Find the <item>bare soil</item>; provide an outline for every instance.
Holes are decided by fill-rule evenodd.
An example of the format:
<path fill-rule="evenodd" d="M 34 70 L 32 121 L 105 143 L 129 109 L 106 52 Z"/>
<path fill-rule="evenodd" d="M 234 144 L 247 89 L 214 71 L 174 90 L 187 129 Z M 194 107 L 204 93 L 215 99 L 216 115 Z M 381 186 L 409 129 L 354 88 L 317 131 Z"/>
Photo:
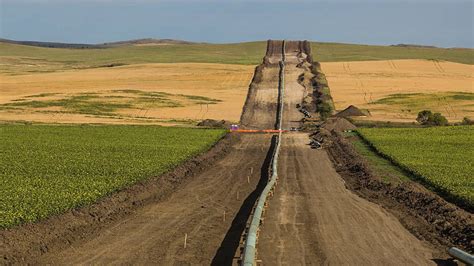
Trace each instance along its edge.
<path fill-rule="evenodd" d="M 451 246 L 461 247 L 469 252 L 474 252 L 474 215 L 446 201 L 436 194 L 417 183 L 410 181 L 393 184 L 386 183 L 374 175 L 366 161 L 358 154 L 347 140 L 339 133 L 333 132 L 329 152 L 338 172 L 344 178 L 347 188 L 353 191 L 358 195 L 382 206 L 395 215 L 407 229 L 419 238 L 428 241 L 442 251 Z"/>
<path fill-rule="evenodd" d="M 326 150 L 314 150 L 308 146 L 309 139 L 306 133 L 292 133 L 284 136 L 279 166 L 279 179 L 275 195 L 270 201 L 260 236 L 258 253 L 263 265 L 429 265 L 435 265 L 433 260 L 438 258 L 436 251 L 427 243 L 418 239 L 406 229 L 402 225 L 395 216 L 378 205 L 360 197 L 346 188 L 344 181 L 334 168 Z"/>

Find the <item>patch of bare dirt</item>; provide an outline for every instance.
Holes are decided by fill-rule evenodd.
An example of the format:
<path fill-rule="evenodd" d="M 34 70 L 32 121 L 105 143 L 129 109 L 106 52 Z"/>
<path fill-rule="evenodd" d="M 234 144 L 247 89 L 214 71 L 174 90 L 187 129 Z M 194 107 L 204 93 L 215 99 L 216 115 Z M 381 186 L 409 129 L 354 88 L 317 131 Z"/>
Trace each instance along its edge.
<path fill-rule="evenodd" d="M 377 204 L 360 197 L 345 187 L 344 181 L 336 171 L 325 149 L 311 149 L 308 144 L 309 139 L 307 134 L 298 132 L 285 134 L 282 140 L 278 171 L 279 175 L 278 183 L 273 196 L 268 202 L 269 206 L 265 213 L 265 219 L 259 235 L 258 256 L 263 265 L 435 265 L 434 260 L 442 260 L 446 254 L 441 254 L 424 241 L 418 239 L 405 228 L 396 217 Z"/>
<path fill-rule="evenodd" d="M 202 121 L 201 121 L 196 125 L 200 127 L 213 128 L 229 128 L 231 124 L 231 123 L 227 122 L 229 121 L 223 120 L 206 119 Z"/>
<path fill-rule="evenodd" d="M 448 247 L 455 246 L 465 249 L 469 252 L 474 252 L 474 215 L 446 201 L 434 193 L 414 182 L 404 182 L 400 184 L 390 184 L 383 182 L 373 174 L 364 158 L 356 152 L 352 146 L 339 132 L 332 131 L 332 144 L 328 149 L 337 171 L 344 178 L 347 187 L 362 197 L 379 204 L 391 212 L 417 237 L 428 241 L 436 246 L 442 251 Z"/>
<path fill-rule="evenodd" d="M 350 130 L 355 130 L 356 126 L 351 123 L 351 122 L 344 118 L 337 117 L 333 117 L 328 119 L 323 123 L 321 127 L 329 131 L 335 130 L 340 132 Z"/>

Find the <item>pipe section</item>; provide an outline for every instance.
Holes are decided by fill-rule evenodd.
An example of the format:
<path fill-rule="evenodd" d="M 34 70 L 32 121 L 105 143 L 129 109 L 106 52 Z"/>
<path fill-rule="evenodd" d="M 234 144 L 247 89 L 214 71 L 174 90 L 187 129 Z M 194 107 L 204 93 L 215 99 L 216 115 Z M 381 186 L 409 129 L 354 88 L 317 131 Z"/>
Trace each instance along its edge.
<path fill-rule="evenodd" d="M 285 41 L 282 42 L 282 61 L 279 62 L 280 67 L 278 92 L 278 100 L 279 104 L 277 116 L 277 129 L 279 133 L 277 137 L 277 144 L 271 164 L 272 164 L 272 174 L 270 179 L 259 198 L 253 214 L 244 247 L 244 252 L 241 265 L 248 266 L 252 266 L 256 264 L 256 246 L 257 244 L 259 227 L 261 223 L 263 211 L 268 197 L 275 184 L 278 177 L 277 168 L 278 170 L 278 159 L 280 150 L 282 135 L 283 109 L 284 105 L 283 101 L 284 97 L 284 93 L 285 53 Z"/>

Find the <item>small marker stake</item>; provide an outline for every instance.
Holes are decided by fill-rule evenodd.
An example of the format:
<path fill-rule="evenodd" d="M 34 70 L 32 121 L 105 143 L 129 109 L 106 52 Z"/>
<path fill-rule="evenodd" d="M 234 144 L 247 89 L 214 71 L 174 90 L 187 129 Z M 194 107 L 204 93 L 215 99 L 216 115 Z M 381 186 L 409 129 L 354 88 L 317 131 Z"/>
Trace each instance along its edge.
<path fill-rule="evenodd" d="M 223 218 L 224 223 L 226 219 L 226 212 L 224 209 Z"/>
<path fill-rule="evenodd" d="M 247 176 L 247 180 L 249 184 L 250 182 L 250 176 Z"/>
<path fill-rule="evenodd" d="M 186 232 L 184 239 L 184 248 L 186 248 L 187 244 L 187 234 Z"/>

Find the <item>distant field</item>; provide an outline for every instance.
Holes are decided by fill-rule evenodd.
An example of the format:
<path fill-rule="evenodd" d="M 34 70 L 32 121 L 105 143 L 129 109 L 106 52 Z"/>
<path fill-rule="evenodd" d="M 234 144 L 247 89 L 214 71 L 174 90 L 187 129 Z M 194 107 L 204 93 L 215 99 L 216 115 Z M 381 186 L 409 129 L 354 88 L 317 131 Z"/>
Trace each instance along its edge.
<path fill-rule="evenodd" d="M 443 114 L 451 121 L 459 121 L 466 117 L 474 118 L 474 93 L 472 85 L 474 81 L 474 66 L 470 65 L 448 62 L 425 60 L 390 60 L 384 61 L 336 62 L 323 63 L 322 68 L 327 77 L 336 109 L 341 110 L 352 104 L 360 108 L 370 110 L 371 116 L 363 119 L 369 120 L 411 122 L 415 120 L 418 112 L 425 109 L 429 109 Z"/>
<path fill-rule="evenodd" d="M 2 92 L 0 96 L 0 120 L 18 120 L 52 123 L 58 122 L 71 123 L 138 123 L 170 125 L 194 125 L 200 120 L 208 118 L 217 119 L 224 119 L 237 122 L 240 116 L 254 68 L 246 65 L 182 63 L 178 64 L 140 64 L 110 68 L 101 68 L 74 70 L 50 73 L 39 73 L 24 75 L 0 75 L 0 84 Z"/>
<path fill-rule="evenodd" d="M 474 64 L 474 49 L 456 49 L 434 48 L 397 47 L 389 46 L 361 45 L 332 43 L 312 43 L 313 54 L 315 54 L 315 60 L 323 62 L 359 61 L 385 60 L 408 59 L 422 59 L 431 60 L 448 61 L 466 64 Z"/>
<path fill-rule="evenodd" d="M 260 63 L 265 52 L 267 42 L 251 42 L 247 43 L 225 44 L 130 45 L 103 49 L 79 49 L 45 48 L 12 44 L 0 43 L 0 120 L 30 121 L 52 123 L 110 123 L 121 124 L 140 123 L 168 125 L 194 125 L 200 120 L 208 118 L 238 121 L 253 72 L 253 66 Z M 371 120 L 413 121 L 418 110 L 426 108 L 441 112 L 452 121 L 461 120 L 464 116 L 473 117 L 474 107 L 471 100 L 459 98 L 458 92 L 466 93 L 472 90 L 472 66 L 442 61 L 391 60 L 385 61 L 340 62 L 323 64 L 337 109 L 342 109 L 352 104 L 371 111 Z M 321 61 L 375 60 L 405 58 L 423 58 L 454 61 L 473 64 L 474 49 L 454 49 L 391 47 L 328 43 L 312 43 L 315 59 Z"/>
<path fill-rule="evenodd" d="M 4 43 L 0 43 L 0 73 L 16 74 L 28 72 L 48 72 L 69 69 L 99 67 L 124 64 L 165 63 L 194 62 L 256 65 L 260 63 L 266 49 L 266 41 L 245 43 L 227 44 L 157 45 L 143 46 L 132 45 L 105 49 L 78 49 L 44 48 Z M 474 64 L 474 49 L 413 48 L 407 47 L 395 47 L 313 42 L 312 46 L 315 59 L 322 62 L 341 61 L 356 61 L 398 59 L 430 59 L 443 60 L 468 64 Z"/>
<path fill-rule="evenodd" d="M 2 147 L 0 154 L 0 211 L 0 228 L 44 218 L 52 214 L 60 213 L 68 209 L 90 203 L 112 192 L 149 177 L 160 175 L 190 157 L 206 150 L 224 135 L 224 130 L 212 130 L 147 126 L 44 126 L 0 125 L 0 142 Z"/>
<path fill-rule="evenodd" d="M 408 170 L 418 177 L 438 190 L 452 198 L 463 201 L 469 206 L 474 207 L 474 180 L 472 174 L 474 171 L 474 126 L 458 126 L 453 127 L 411 128 L 364 128 L 358 129 L 358 132 L 379 152 L 402 167 Z"/>
<path fill-rule="evenodd" d="M 233 64 L 256 65 L 260 63 L 265 53 L 266 46 L 266 42 L 254 42 L 252 43 L 243 43 L 227 45 L 207 45 L 203 44 L 185 45 L 125 46 L 113 48 L 101 49 L 76 49 L 46 48 L 0 43 L 0 73 L 16 74 L 28 72 L 49 72 L 68 69 L 99 67 L 104 67 L 112 65 L 129 64 L 160 63 L 212 63 Z"/>

